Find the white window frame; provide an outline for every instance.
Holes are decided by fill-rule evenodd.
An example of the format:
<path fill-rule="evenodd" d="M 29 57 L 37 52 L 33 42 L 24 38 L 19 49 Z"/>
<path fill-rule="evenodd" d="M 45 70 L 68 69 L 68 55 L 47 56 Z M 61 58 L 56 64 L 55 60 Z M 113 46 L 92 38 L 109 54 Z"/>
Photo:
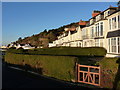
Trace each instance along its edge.
<path fill-rule="evenodd" d="M 108 51 L 109 53 L 113 53 L 120 54 L 120 37 L 111 37 L 113 38 L 109 38 L 108 41 Z"/>

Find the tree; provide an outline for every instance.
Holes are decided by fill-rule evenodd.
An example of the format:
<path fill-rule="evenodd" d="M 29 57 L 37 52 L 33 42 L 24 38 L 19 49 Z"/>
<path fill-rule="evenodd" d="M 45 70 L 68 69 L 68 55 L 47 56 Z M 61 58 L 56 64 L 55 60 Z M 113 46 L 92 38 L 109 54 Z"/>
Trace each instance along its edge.
<path fill-rule="evenodd" d="M 20 37 L 19 36 L 18 41 L 21 41 L 23 39 Z"/>
<path fill-rule="evenodd" d="M 49 41 L 50 42 L 54 41 L 56 39 L 56 35 L 52 32 L 51 31 L 48 35 Z"/>
<path fill-rule="evenodd" d="M 47 29 L 46 29 L 42 32 L 47 33 Z"/>

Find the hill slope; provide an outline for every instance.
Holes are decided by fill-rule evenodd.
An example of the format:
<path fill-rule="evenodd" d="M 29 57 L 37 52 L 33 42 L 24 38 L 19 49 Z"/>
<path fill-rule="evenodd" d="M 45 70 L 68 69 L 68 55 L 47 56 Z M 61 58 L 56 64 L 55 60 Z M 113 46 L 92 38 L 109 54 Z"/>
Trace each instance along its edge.
<path fill-rule="evenodd" d="M 47 44 L 57 39 L 57 35 L 58 36 L 64 32 L 64 28 L 69 28 L 75 26 L 73 27 L 77 27 L 78 26 L 78 22 L 75 23 L 73 23 L 66 25 L 62 26 L 56 29 L 52 29 L 47 31 L 46 29 L 42 32 L 38 33 L 40 34 L 33 35 L 29 37 L 26 37 L 22 39 L 23 38 L 19 38 L 16 42 L 13 43 L 26 44 L 31 44 L 32 46 L 39 47 L 41 46 L 46 47 L 49 45 Z"/>

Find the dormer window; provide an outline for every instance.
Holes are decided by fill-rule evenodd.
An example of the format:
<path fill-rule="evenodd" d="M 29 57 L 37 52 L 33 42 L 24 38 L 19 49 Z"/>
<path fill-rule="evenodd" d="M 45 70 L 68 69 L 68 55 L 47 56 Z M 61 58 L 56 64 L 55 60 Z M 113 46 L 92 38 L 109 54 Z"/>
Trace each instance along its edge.
<path fill-rule="evenodd" d="M 110 15 L 110 11 L 108 11 L 108 15 Z"/>
<path fill-rule="evenodd" d="M 114 7 L 110 6 L 104 13 L 104 18 L 105 18 L 109 15 L 113 13 L 113 12 L 117 10 L 117 7 Z"/>
<path fill-rule="evenodd" d="M 108 10 L 104 12 L 104 18 L 106 18 L 106 16 L 110 15 L 110 11 Z"/>
<path fill-rule="evenodd" d="M 120 0 L 119 0 L 117 4 L 118 6 L 118 10 L 120 10 Z"/>
<path fill-rule="evenodd" d="M 99 16 L 96 16 L 96 21 L 102 20 L 101 19 L 101 15 L 97 15 Z"/>
<path fill-rule="evenodd" d="M 90 19 L 90 25 L 92 25 L 93 24 L 95 19 L 91 18 L 93 19 Z"/>

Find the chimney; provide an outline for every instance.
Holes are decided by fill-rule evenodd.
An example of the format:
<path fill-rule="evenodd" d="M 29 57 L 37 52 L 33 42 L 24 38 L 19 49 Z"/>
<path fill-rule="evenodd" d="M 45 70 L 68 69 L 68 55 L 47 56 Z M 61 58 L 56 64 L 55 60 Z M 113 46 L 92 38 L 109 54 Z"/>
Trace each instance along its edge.
<path fill-rule="evenodd" d="M 94 17 L 101 13 L 101 11 L 95 10 L 92 12 L 92 17 Z"/>
<path fill-rule="evenodd" d="M 79 23 L 79 25 L 86 25 L 87 23 L 87 21 L 80 20 Z"/>
<path fill-rule="evenodd" d="M 117 4 L 118 6 L 118 10 L 120 10 L 120 0 L 119 0 Z"/>

